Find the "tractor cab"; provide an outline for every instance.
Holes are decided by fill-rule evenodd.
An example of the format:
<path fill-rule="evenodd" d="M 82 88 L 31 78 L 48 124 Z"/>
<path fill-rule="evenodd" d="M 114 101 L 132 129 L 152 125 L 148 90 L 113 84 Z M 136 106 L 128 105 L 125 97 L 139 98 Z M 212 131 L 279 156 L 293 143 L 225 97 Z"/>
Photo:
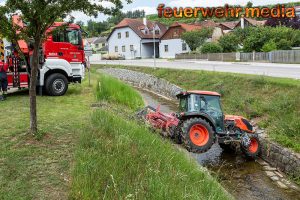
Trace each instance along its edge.
<path fill-rule="evenodd" d="M 183 118 L 195 117 L 200 116 L 198 117 L 204 118 L 212 124 L 215 129 L 216 133 L 223 133 L 224 131 L 224 115 L 221 107 L 220 98 L 220 94 L 216 92 L 204 91 L 200 91 L 196 90 L 198 91 L 191 91 L 181 92 L 181 93 L 177 95 L 177 97 L 180 101 L 179 103 L 179 107 L 180 117 Z"/>

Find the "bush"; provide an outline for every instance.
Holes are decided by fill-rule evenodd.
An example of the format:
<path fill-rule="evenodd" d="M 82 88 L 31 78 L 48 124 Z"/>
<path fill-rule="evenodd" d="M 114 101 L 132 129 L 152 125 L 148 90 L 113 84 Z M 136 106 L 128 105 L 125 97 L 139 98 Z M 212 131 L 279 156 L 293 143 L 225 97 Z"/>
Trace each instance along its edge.
<path fill-rule="evenodd" d="M 277 46 L 275 42 L 272 40 L 270 41 L 265 43 L 262 48 L 261 51 L 266 52 L 268 52 L 272 51 L 277 50 Z"/>
<path fill-rule="evenodd" d="M 223 50 L 221 46 L 217 43 L 208 42 L 208 43 L 203 44 L 201 48 L 201 53 L 221 53 Z"/>
<path fill-rule="evenodd" d="M 292 45 L 292 42 L 285 39 L 281 39 L 277 44 L 277 49 L 282 50 L 291 50 L 292 48 L 291 49 Z"/>
<path fill-rule="evenodd" d="M 238 30 L 234 31 L 234 33 L 239 39 L 241 44 L 242 42 L 244 49 L 242 49 L 246 52 L 259 51 L 261 51 L 265 45 L 268 46 L 264 48 L 264 49 L 271 46 L 273 48 L 275 47 L 273 41 L 276 45 L 276 49 L 281 49 L 281 47 L 286 48 L 300 45 L 300 40 L 299 38 L 300 34 L 299 30 L 291 29 L 293 28 L 283 27 L 275 27 L 277 28 L 269 27 L 248 27 L 243 30 L 244 31 Z M 266 50 L 270 51 L 269 49 Z M 280 41 L 283 40 L 282 42 Z"/>
<path fill-rule="evenodd" d="M 223 50 L 223 52 L 236 52 L 238 48 L 239 40 L 239 38 L 234 34 L 229 34 L 225 35 L 218 40 L 220 41 L 218 41 Z"/>

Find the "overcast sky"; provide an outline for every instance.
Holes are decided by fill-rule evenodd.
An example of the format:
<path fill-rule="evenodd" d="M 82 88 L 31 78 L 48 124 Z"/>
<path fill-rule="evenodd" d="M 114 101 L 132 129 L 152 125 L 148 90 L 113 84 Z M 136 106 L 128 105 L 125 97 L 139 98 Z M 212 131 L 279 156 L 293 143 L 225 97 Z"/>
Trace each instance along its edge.
<path fill-rule="evenodd" d="M 168 0 L 133 0 L 133 3 L 129 4 L 125 4 L 124 7 L 123 11 L 130 11 L 140 9 L 144 9 L 146 12 L 146 14 L 153 14 L 157 13 L 156 8 L 158 4 L 163 3 L 167 5 L 165 6 L 178 7 L 205 7 L 222 6 L 227 3 L 233 5 L 233 4 L 246 5 L 246 3 L 250 0 Z M 108 17 L 101 14 L 99 15 L 97 19 L 92 18 L 87 16 L 82 13 L 78 12 L 74 12 L 72 15 L 76 18 L 76 22 L 80 20 L 85 22 L 89 20 L 89 19 L 93 19 L 98 21 L 102 21 L 106 19 Z M 299 0 L 251 0 L 254 5 L 279 4 L 277 3 L 299 2 Z M 5 0 L 0 0 L 0 4 L 5 2 Z M 91 1 L 95 2 L 98 0 L 92 0 Z"/>

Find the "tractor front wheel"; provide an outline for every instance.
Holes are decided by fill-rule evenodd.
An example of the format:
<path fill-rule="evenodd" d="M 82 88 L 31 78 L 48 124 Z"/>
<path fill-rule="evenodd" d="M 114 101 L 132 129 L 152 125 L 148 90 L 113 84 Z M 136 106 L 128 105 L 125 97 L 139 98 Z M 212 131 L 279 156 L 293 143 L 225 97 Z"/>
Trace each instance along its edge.
<path fill-rule="evenodd" d="M 243 153 L 244 153 L 246 157 L 250 159 L 254 159 L 260 154 L 261 150 L 261 144 L 257 134 L 250 134 L 248 135 L 250 139 L 250 145 L 247 147 L 243 147 L 245 146 L 241 145 L 241 149 Z"/>
<path fill-rule="evenodd" d="M 182 137 L 184 144 L 188 151 L 196 153 L 202 153 L 207 151 L 210 149 L 214 142 L 214 132 L 212 128 L 209 123 L 205 120 L 200 118 L 192 118 L 187 120 L 183 123 L 182 130 Z"/>

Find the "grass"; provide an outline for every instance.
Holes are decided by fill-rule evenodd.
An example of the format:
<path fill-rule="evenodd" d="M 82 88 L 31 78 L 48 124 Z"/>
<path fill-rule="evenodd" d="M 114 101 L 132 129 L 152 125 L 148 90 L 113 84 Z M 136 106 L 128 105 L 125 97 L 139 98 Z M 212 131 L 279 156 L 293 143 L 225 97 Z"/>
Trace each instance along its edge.
<path fill-rule="evenodd" d="M 185 89 L 193 89 L 217 91 L 222 95 L 222 101 L 223 109 L 226 114 L 230 114 L 241 115 L 258 122 L 259 126 L 265 128 L 268 134 L 274 141 L 299 153 L 300 149 L 300 81 L 292 79 L 267 77 L 263 76 L 225 73 L 202 71 L 181 70 L 163 69 L 154 69 L 142 67 L 130 67 L 122 66 L 122 68 L 126 68 L 151 74 L 169 81 Z"/>
<path fill-rule="evenodd" d="M 185 198 L 191 199 L 211 197 L 211 199 L 227 199 L 227 195 L 217 183 L 192 161 L 187 158 L 184 153 L 180 152 L 167 141 L 163 140 L 157 135 L 149 133 L 145 128 L 128 119 L 128 115 L 133 113 L 134 105 L 126 104 L 122 96 L 128 93 L 129 87 L 117 82 L 113 84 L 120 92 L 111 93 L 99 101 L 106 106 L 93 110 L 91 106 L 99 94 L 100 88 L 97 93 L 98 75 L 93 70 L 92 77 L 92 83 L 93 87 L 89 87 L 86 80 L 82 85 L 72 85 L 66 95 L 61 97 L 38 97 L 38 114 L 39 136 L 32 136 L 27 133 L 29 122 L 29 101 L 27 92 L 21 92 L 9 95 L 8 100 L 1 103 L 2 114 L 0 118 L 1 135 L 0 146 L 0 199 L 119 199 L 124 198 L 131 199 L 135 197 L 160 199 L 171 196 L 177 199 L 186 194 Z M 135 99 L 136 105 L 142 104 L 140 97 L 133 93 L 131 99 Z M 101 77 L 100 80 L 112 81 L 111 79 Z M 111 99 L 111 95 L 120 96 Z"/>
<path fill-rule="evenodd" d="M 113 78 L 101 75 L 96 93 L 99 100 L 102 104 L 92 115 L 92 128 L 82 133 L 79 145 L 76 150 L 75 163 L 72 175 L 73 179 L 71 187 L 71 199 L 111 199 L 219 199 L 229 199 L 229 197 L 215 180 L 210 176 L 183 152 L 174 147 L 169 140 L 164 140 L 158 135 L 152 133 L 142 125 L 126 117 L 130 112 L 132 116 L 136 108 L 143 103 L 141 98 L 135 90 L 121 82 Z M 137 102 L 134 104 L 130 104 L 126 101 Z"/>
<path fill-rule="evenodd" d="M 129 86 L 120 82 L 120 81 L 112 77 L 104 75 L 101 75 L 101 76 L 98 82 L 96 96 L 98 100 L 105 100 L 109 101 L 113 103 L 119 104 L 127 106 L 132 109 L 136 109 L 135 110 L 139 108 L 143 105 L 143 101 L 141 96 L 140 96 L 136 90 L 134 90 Z"/>
<path fill-rule="evenodd" d="M 39 132 L 38 136 L 34 137 L 28 134 L 29 118 L 29 100 L 27 91 L 9 94 L 7 101 L 1 103 L 0 125 L 1 129 L 0 152 L 0 199 L 67 199 L 69 186 L 71 180 L 70 173 L 71 166 L 75 149 L 75 145 L 78 140 L 81 133 L 89 123 L 91 114 L 90 105 L 94 100 L 93 88 L 89 87 L 85 81 L 82 85 L 71 85 L 67 94 L 62 97 L 57 97 L 39 96 L 37 100 L 38 104 L 38 118 Z M 97 82 L 93 79 L 95 86 Z"/>

